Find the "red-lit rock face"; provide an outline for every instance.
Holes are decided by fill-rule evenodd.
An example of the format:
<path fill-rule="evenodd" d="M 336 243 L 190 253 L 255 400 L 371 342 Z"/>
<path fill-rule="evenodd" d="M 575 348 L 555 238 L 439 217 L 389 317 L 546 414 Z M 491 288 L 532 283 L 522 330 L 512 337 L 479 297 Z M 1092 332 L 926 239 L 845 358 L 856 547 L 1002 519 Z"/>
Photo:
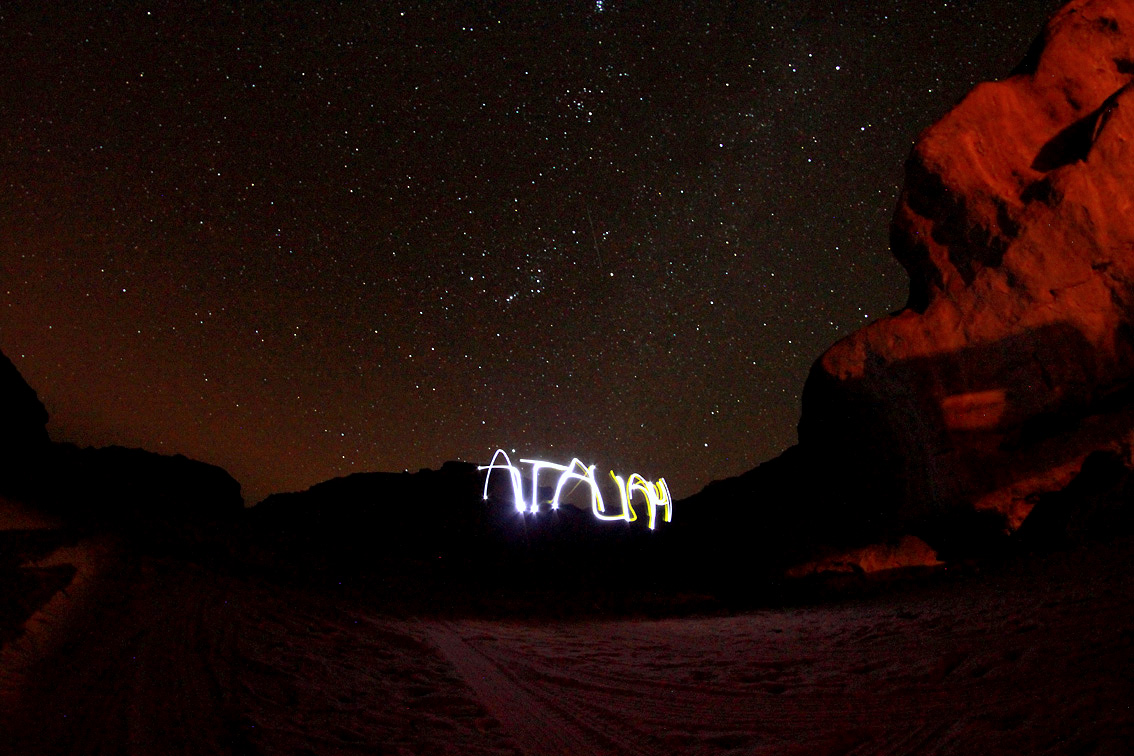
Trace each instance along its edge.
<path fill-rule="evenodd" d="M 911 294 L 905 310 L 875 322 L 834 345 L 814 366 L 805 391 L 800 443 L 838 461 L 844 471 L 905 516 L 917 517 L 972 506 L 1000 511 L 1014 528 L 1030 510 L 1029 496 L 1065 485 L 1088 452 L 1112 442 L 1132 426 L 1125 391 L 1134 375 L 1134 3 L 1115 0 L 1079 0 L 1058 12 L 1016 76 L 979 86 L 919 139 L 907 165 L 906 181 L 891 229 L 892 251 L 911 275 Z"/>

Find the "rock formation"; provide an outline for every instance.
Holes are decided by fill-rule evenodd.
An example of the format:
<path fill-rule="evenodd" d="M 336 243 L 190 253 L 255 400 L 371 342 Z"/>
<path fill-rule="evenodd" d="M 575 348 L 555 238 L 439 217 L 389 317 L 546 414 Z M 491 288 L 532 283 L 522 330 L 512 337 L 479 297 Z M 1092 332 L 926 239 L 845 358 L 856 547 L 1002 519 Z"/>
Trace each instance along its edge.
<path fill-rule="evenodd" d="M 915 536 L 905 535 L 895 543 L 876 544 L 827 556 L 793 567 L 786 572 L 787 576 L 795 578 L 822 573 L 849 573 L 866 574 L 914 568 L 933 567 L 941 564 L 932 548 Z"/>
<path fill-rule="evenodd" d="M 1041 493 L 1061 489 L 1075 476 L 1088 454 L 1123 437 L 1134 422 L 1134 74 L 1134 4 L 1128 0 L 1074 0 L 1055 15 L 1020 67 L 1005 80 L 980 85 L 948 114 L 921 135 L 907 163 L 905 184 L 891 229 L 891 249 L 912 279 L 907 307 L 837 342 L 814 365 L 804 390 L 799 444 L 813 463 L 832 470 L 845 505 L 875 517 L 909 523 L 940 521 L 958 513 L 993 512 L 1007 529 L 1017 528 Z"/>
<path fill-rule="evenodd" d="M 0 430 L 0 444 L 5 449 L 21 446 L 46 444 L 48 440 L 46 425 L 49 418 L 46 410 L 35 391 L 28 384 L 6 355 L 0 352 L 0 396 L 3 402 L 4 425 Z"/>
<path fill-rule="evenodd" d="M 95 521 L 151 527 L 158 524 L 178 527 L 191 522 L 212 522 L 233 517 L 244 509 L 239 483 L 223 469 L 178 455 L 162 455 L 138 449 L 115 447 L 81 449 L 71 444 L 51 442 L 46 427 L 49 415 L 37 395 L 6 356 L 0 353 L 0 410 L 4 419 L 0 426 L 0 493 L 34 502 L 53 511 Z"/>
<path fill-rule="evenodd" d="M 415 473 L 358 473 L 320 483 L 302 492 L 272 494 L 250 510 L 246 519 L 251 561 L 270 566 L 288 565 L 306 570 L 322 568 L 351 573 L 370 572 L 480 575 L 500 569 L 496 578 L 505 582 L 529 578 L 544 586 L 563 580 L 577 581 L 588 569 L 607 568 L 612 575 L 622 574 L 622 559 L 644 559 L 649 546 L 658 542 L 645 527 L 629 528 L 623 523 L 600 523 L 588 512 L 569 505 L 535 515 L 517 515 L 505 475 L 490 477 L 487 503 L 483 497 L 485 474 L 474 464 L 449 460 L 438 470 L 423 469 Z"/>
<path fill-rule="evenodd" d="M 146 530 L 156 527 L 180 527 L 190 523 L 217 522 L 237 517 L 244 509 L 240 484 L 223 468 L 179 455 L 165 455 L 143 450 L 117 446 L 80 448 L 70 444 L 53 444 L 44 466 L 45 474 L 36 487 L 39 501 L 54 511 L 100 522 L 112 522 Z"/>
<path fill-rule="evenodd" d="M 0 493 L 19 495 L 21 487 L 21 482 L 29 465 L 42 454 L 50 442 L 46 428 L 48 413 L 34 390 L 27 383 L 13 364 L 4 354 L 0 352 L 0 414 L 4 418 L 0 428 Z"/>
<path fill-rule="evenodd" d="M 1043 550 L 1063 548 L 1107 540 L 1134 531 L 1134 455 L 1133 438 L 1129 438 L 1110 448 L 1091 453 L 1085 460 L 1079 473 L 1065 489 L 1037 496 L 1036 504 L 1015 535 L 1016 542 L 1024 550 Z"/>

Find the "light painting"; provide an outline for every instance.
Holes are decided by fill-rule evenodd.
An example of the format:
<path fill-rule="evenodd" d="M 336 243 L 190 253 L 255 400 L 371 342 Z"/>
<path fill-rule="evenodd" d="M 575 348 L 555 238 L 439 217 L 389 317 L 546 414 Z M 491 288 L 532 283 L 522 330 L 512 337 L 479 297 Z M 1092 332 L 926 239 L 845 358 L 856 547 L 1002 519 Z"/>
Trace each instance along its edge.
<path fill-rule="evenodd" d="M 645 500 L 648 516 L 648 526 L 652 531 L 656 527 L 658 511 L 662 511 L 662 520 L 672 522 L 672 500 L 665 478 L 660 478 L 654 482 L 635 472 L 625 479 L 610 470 L 610 475 L 619 494 L 621 511 L 608 513 L 595 474 L 595 465 L 586 465 L 576 458 L 566 465 L 535 459 L 519 459 L 518 463 L 531 466 L 531 498 L 525 498 L 522 473 L 503 449 L 497 449 L 489 465 L 478 466 L 478 470 L 487 472 L 482 493 L 484 500 L 488 500 L 488 486 L 493 471 L 500 470 L 507 473 L 511 485 L 514 506 L 518 514 L 536 514 L 540 511 L 539 494 L 539 475 L 542 470 L 550 470 L 560 473 L 549 505 L 552 510 L 558 510 L 566 486 L 574 480 L 575 484 L 568 492 L 569 496 L 580 484 L 589 487 L 592 514 L 598 519 L 606 521 L 622 520 L 628 523 L 638 520 L 632 501 L 636 491 Z M 503 464 L 497 461 L 503 457 Z"/>

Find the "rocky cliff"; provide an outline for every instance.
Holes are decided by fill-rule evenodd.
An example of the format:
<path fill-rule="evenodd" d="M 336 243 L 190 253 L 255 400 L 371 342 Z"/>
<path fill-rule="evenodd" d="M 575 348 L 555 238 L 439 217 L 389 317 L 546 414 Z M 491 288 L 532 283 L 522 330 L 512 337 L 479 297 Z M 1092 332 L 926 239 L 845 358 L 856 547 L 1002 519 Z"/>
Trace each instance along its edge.
<path fill-rule="evenodd" d="M 1022 522 L 1039 494 L 1066 486 L 1089 453 L 1121 438 L 1133 427 L 1130 396 L 1134 370 L 1134 77 L 1134 2 L 1115 0 L 1077 0 L 1057 12 L 1020 67 L 1005 80 L 981 85 L 919 138 L 907 164 L 905 183 L 891 229 L 891 251 L 908 271 L 911 281 L 907 307 L 834 344 L 814 365 L 805 387 L 799 437 L 809 457 L 833 469 L 850 505 L 906 522 L 937 518 L 961 511 L 995 512 L 1010 530 Z"/>
<path fill-rule="evenodd" d="M 27 383 L 14 365 L 4 354 L 0 352 L 0 407 L 3 419 L 0 423 L 0 494 L 20 494 L 19 479 L 31 461 L 39 457 L 50 443 L 46 428 L 48 413 L 35 391 Z"/>
<path fill-rule="evenodd" d="M 5 397 L 4 421 L 0 431 L 0 448 L 11 449 L 45 444 L 49 441 L 46 426 L 48 420 L 48 413 L 35 391 L 27 383 L 14 365 L 4 354 L 0 352 L 0 396 Z"/>
<path fill-rule="evenodd" d="M 163 455 L 141 450 L 118 447 L 86 448 L 51 441 L 46 428 L 49 415 L 37 395 L 6 356 L 0 355 L 0 494 L 36 503 L 54 512 L 99 522 L 183 527 L 188 522 L 211 522 L 234 518 L 244 509 L 240 484 L 223 469 L 179 455 Z"/>

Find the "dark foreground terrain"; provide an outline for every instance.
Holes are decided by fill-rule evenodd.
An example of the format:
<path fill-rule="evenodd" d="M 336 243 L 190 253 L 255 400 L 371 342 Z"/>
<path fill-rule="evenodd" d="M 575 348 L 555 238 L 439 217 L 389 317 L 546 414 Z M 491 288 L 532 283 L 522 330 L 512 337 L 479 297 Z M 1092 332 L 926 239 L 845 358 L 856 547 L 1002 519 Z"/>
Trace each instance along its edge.
<path fill-rule="evenodd" d="M 14 754 L 247 754 L 969 754 L 1124 754 L 1134 738 L 1134 583 L 1129 568 L 1134 542 L 1128 538 L 893 588 L 862 597 L 742 612 L 650 619 L 639 616 L 533 618 L 523 610 L 509 619 L 429 613 L 400 617 L 362 590 L 305 588 L 196 565 L 189 561 L 135 554 L 114 541 L 73 534 L 6 502 L 5 543 L 23 543 L 23 581 L 40 586 L 18 631 L 7 635 L 0 659 L 0 748 Z"/>

